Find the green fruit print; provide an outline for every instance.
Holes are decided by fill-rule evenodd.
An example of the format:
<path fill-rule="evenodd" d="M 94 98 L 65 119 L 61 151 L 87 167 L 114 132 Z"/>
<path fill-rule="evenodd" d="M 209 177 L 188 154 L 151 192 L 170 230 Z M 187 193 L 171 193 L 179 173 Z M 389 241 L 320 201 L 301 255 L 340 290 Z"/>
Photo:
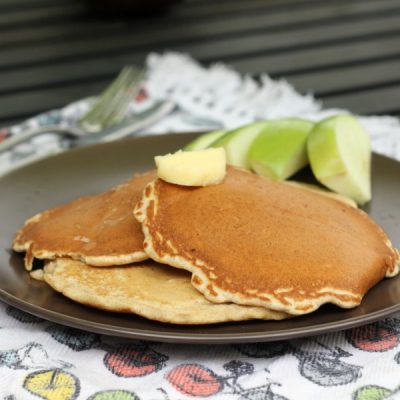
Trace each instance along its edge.
<path fill-rule="evenodd" d="M 356 391 L 353 397 L 354 400 L 382 400 L 388 397 L 392 392 L 392 391 L 383 387 L 373 385 L 370 385 L 362 387 Z"/>
<path fill-rule="evenodd" d="M 88 398 L 88 400 L 140 400 L 135 393 L 122 390 L 110 390 L 106 391 L 98 392 Z"/>

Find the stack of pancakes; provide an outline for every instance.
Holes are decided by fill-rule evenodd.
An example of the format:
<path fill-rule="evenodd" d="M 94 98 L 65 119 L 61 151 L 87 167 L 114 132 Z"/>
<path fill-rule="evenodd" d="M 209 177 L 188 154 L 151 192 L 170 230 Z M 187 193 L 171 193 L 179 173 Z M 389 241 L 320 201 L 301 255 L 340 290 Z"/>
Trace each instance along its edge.
<path fill-rule="evenodd" d="M 346 308 L 358 306 L 367 291 L 382 279 L 398 274 L 400 256 L 382 229 L 363 212 L 345 203 L 299 187 L 269 180 L 236 168 L 228 167 L 226 179 L 220 184 L 206 187 L 188 187 L 170 184 L 158 178 L 153 170 L 98 195 L 82 197 L 70 203 L 44 212 L 29 219 L 17 233 L 13 245 L 14 251 L 25 252 L 25 267 L 34 277 L 42 279 L 55 289 L 71 299 L 83 304 L 111 311 L 132 313 L 158 321 L 180 324 L 202 324 L 253 319 L 280 319 L 312 312 L 326 302 Z M 32 271 L 34 259 L 44 259 L 44 269 Z"/>

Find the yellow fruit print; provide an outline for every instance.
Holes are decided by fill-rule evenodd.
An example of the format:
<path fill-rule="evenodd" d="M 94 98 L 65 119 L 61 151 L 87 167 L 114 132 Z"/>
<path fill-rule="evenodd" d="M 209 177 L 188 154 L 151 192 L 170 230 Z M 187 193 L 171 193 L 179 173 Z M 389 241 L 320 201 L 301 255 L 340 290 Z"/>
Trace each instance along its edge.
<path fill-rule="evenodd" d="M 28 375 L 25 379 L 23 387 L 31 393 L 45 400 L 73 400 L 77 398 L 80 388 L 78 379 L 70 373 L 59 369 L 52 369 L 48 370 L 44 370 L 35 372 Z"/>

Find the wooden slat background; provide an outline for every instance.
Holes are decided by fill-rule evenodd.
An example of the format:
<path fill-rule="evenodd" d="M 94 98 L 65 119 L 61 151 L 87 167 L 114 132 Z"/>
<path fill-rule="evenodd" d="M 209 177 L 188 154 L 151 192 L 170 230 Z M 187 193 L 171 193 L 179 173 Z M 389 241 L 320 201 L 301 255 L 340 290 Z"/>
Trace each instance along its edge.
<path fill-rule="evenodd" d="M 227 0 L 223 1 L 201 0 L 189 0 L 176 4 L 167 14 L 149 17 L 110 17 L 97 15 L 85 2 L 76 0 L 0 0 L 0 125 L 7 125 L 48 109 L 59 107 L 79 98 L 99 92 L 125 64 L 143 64 L 148 52 L 173 50 L 189 53 L 205 64 L 220 61 L 230 64 L 242 73 L 258 74 L 267 73 L 276 78 L 285 77 L 302 93 L 312 92 L 328 107 L 344 107 L 358 113 L 400 115 L 400 0 Z"/>

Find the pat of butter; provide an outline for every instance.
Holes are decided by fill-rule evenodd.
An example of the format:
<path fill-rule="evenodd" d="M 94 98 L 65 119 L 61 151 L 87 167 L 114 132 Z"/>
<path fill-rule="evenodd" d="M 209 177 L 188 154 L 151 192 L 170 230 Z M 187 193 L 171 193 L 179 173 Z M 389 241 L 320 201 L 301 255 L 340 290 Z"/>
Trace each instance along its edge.
<path fill-rule="evenodd" d="M 220 183 L 224 179 L 226 172 L 226 157 L 224 148 L 209 148 L 209 149 L 194 151 L 179 151 L 173 154 L 168 154 L 164 156 L 159 156 L 155 157 L 155 161 L 157 168 L 158 177 L 170 183 L 188 186 L 206 186 Z"/>

